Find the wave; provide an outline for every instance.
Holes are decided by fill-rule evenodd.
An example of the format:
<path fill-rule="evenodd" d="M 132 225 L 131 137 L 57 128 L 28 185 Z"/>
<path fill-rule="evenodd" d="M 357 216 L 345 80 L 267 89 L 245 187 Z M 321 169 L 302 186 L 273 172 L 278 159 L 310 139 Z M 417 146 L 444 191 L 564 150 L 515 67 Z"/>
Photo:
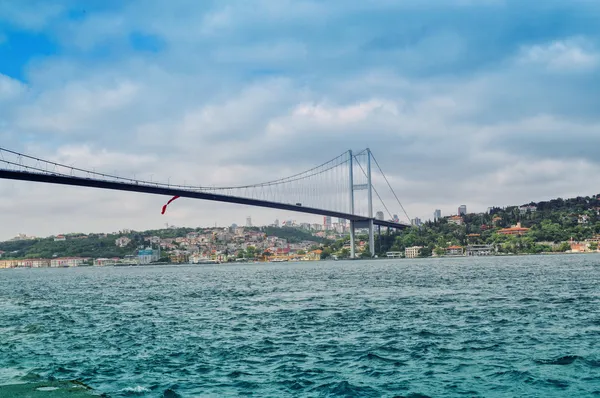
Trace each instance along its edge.
<path fill-rule="evenodd" d="M 151 390 L 145 387 L 141 386 L 137 385 L 139 386 L 132 387 L 128 387 L 121 389 L 121 392 L 125 393 L 125 395 L 139 395 L 151 392 Z"/>
<path fill-rule="evenodd" d="M 576 355 L 567 355 L 561 357 L 549 359 L 539 359 L 535 360 L 536 363 L 544 365 L 568 365 L 572 364 L 576 361 L 584 358 L 581 357 Z"/>

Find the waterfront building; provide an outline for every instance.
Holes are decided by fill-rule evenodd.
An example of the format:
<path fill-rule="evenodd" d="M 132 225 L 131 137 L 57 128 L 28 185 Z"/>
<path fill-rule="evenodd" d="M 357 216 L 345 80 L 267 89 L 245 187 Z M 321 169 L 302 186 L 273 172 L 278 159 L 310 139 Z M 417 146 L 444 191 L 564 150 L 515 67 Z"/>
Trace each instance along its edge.
<path fill-rule="evenodd" d="M 0 268 L 15 268 L 20 266 L 19 263 L 22 260 L 1 260 L 0 263 Z"/>
<path fill-rule="evenodd" d="M 31 268 L 42 268 L 49 267 L 50 265 L 50 260 L 46 259 L 24 259 L 21 266 Z"/>
<path fill-rule="evenodd" d="M 160 256 L 159 251 L 148 248 L 143 250 L 139 250 L 137 256 L 139 264 L 143 265 L 158 261 Z"/>
<path fill-rule="evenodd" d="M 573 253 L 584 253 L 589 251 L 589 245 L 586 243 L 577 242 L 573 241 L 570 241 L 570 251 Z"/>
<path fill-rule="evenodd" d="M 94 266 L 103 266 L 112 265 L 116 264 L 120 262 L 120 258 L 116 257 L 118 258 L 99 258 L 94 260 Z"/>
<path fill-rule="evenodd" d="M 466 255 L 469 256 L 489 256 L 494 254 L 495 253 L 494 246 L 492 245 L 468 245 L 466 249 Z"/>
<path fill-rule="evenodd" d="M 445 255 L 448 256 L 463 256 L 465 255 L 463 247 L 454 245 L 456 246 L 452 246 L 445 248 Z"/>
<path fill-rule="evenodd" d="M 184 252 L 176 252 L 172 254 L 171 254 L 169 258 L 170 258 L 170 262 L 174 264 L 180 264 L 187 263 L 191 260 L 188 254 Z"/>
<path fill-rule="evenodd" d="M 405 257 L 408 258 L 416 258 L 419 256 L 420 252 L 420 250 L 424 247 L 420 246 L 414 246 L 405 249 Z"/>
<path fill-rule="evenodd" d="M 50 260 L 50 266 L 53 267 L 75 267 L 79 266 L 84 265 L 87 260 L 86 258 L 74 257 L 66 257 L 64 258 L 58 258 Z"/>

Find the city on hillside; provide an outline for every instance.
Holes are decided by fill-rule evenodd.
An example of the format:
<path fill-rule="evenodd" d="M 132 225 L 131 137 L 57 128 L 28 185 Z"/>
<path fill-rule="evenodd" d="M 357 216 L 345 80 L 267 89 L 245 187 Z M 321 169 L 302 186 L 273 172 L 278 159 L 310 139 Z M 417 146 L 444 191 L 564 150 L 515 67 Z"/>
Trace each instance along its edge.
<path fill-rule="evenodd" d="M 225 228 L 180 228 L 173 226 L 158 230 L 142 231 L 125 230 L 110 234 L 69 234 L 40 238 L 20 234 L 12 240 L 0 243 L 0 268 L 31 267 L 66 267 L 87 266 L 204 263 L 311 261 L 329 259 L 349 259 L 351 252 L 347 221 L 342 219 L 332 222 L 331 217 L 324 217 L 322 224 L 297 223 L 293 221 L 275 222 L 269 226 L 255 227 L 248 216 L 245 226 L 232 225 Z M 468 213 L 465 205 L 460 205 L 456 214 L 443 216 L 440 210 L 434 210 L 432 221 L 423 222 L 418 218 L 411 220 L 412 227 L 404 231 L 377 230 L 375 237 L 375 251 L 380 258 L 454 257 L 554 253 L 585 253 L 598 252 L 600 240 L 600 195 L 562 200 L 561 199 L 502 208 L 492 207 L 481 213 Z M 368 231 L 358 230 L 355 253 L 358 258 L 370 258 Z M 378 212 L 376 218 L 383 217 L 383 212 Z"/>
<path fill-rule="evenodd" d="M 245 226 L 232 225 L 225 228 L 180 228 L 172 226 L 160 230 L 139 232 L 130 230 L 125 230 L 110 234 L 67 234 L 54 236 L 47 238 L 39 238 L 20 234 L 12 240 L 0 243 L 0 268 L 29 267 L 62 267 L 120 265 L 144 265 L 156 263 L 167 263 L 174 264 L 189 263 L 193 264 L 258 261 L 264 262 L 303 261 L 316 261 L 327 258 L 337 258 L 336 254 L 330 252 L 328 247 L 331 243 L 344 238 L 348 231 L 348 223 L 342 219 L 333 222 L 331 217 L 324 217 L 322 224 L 297 223 L 293 221 L 284 221 L 280 224 L 279 219 L 267 227 L 253 227 L 251 218 L 247 217 Z M 362 253 L 367 246 L 364 240 L 357 242 L 358 253 Z"/>

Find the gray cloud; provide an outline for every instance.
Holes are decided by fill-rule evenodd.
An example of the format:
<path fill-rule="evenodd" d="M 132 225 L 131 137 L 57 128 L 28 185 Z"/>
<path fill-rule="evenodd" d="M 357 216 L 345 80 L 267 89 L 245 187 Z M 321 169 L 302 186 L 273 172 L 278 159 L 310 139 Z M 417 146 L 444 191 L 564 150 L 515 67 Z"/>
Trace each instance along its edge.
<path fill-rule="evenodd" d="M 233 185 L 268 180 L 299 172 L 351 149 L 371 148 L 412 216 L 429 217 L 435 207 L 448 214 L 464 203 L 474 210 L 575 194 L 591 194 L 600 181 L 594 148 L 598 145 L 599 28 L 585 19 L 596 5 L 579 1 L 565 15 L 563 3 L 525 3 L 524 8 L 537 13 L 536 23 L 517 12 L 515 3 L 490 1 L 474 6 L 462 0 L 424 9 L 421 2 L 393 2 L 381 0 L 365 8 L 364 2 L 344 2 L 346 10 L 319 2 L 257 2 L 252 7 L 236 2 L 214 2 L 199 8 L 186 1 L 172 2 L 171 13 L 156 13 L 159 2 L 147 2 L 145 10 L 130 8 L 90 12 L 91 16 L 63 22 L 63 26 L 49 31 L 59 42 L 64 53 L 28 64 L 25 83 L 0 75 L 0 137 L 3 144 L 44 157 L 132 177 L 207 185 Z M 286 218 L 316 220 L 308 216 L 189 200 L 179 201 L 165 217 L 158 214 L 164 198 L 149 196 L 0 181 L 0 209 L 8 218 L 0 239 L 22 232 L 45 234 L 74 231 L 117 230 L 123 228 L 158 228 L 166 222 L 182 225 L 240 224 L 250 214 L 258 224 Z M 127 43 L 133 31 L 155 36 L 165 44 L 157 53 L 138 51 Z M 374 182 L 395 214 L 401 212 L 379 176 Z M 104 46 L 111 49 L 109 57 L 98 58 L 93 52 Z M 53 24 L 57 14 L 52 14 L 34 29 Z"/>

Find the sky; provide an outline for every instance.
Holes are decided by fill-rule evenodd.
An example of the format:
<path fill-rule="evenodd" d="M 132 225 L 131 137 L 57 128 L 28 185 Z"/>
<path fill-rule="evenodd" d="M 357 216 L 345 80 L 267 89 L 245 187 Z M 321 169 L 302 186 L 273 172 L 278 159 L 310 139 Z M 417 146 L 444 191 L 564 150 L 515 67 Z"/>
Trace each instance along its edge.
<path fill-rule="evenodd" d="M 471 211 L 484 211 L 491 206 L 519 205 L 533 201 L 600 193 L 600 2 L 593 0 L 254 0 L 88 1 L 0 0 L 0 146 L 43 158 L 126 176 L 220 186 L 259 182 L 295 174 L 347 151 L 371 148 L 411 218 L 430 219 L 435 208 L 445 215 L 455 214 L 462 203 Z M 320 222 L 319 217 L 189 199 L 176 201 L 163 216 L 159 210 L 168 197 L 0 180 L 0 239 L 8 239 L 19 233 L 41 236 L 63 233 L 155 229 L 168 225 L 199 226 L 243 224 L 249 215 L 257 225 L 286 219 Z M 394 213 L 403 214 L 388 192 L 382 196 Z"/>

